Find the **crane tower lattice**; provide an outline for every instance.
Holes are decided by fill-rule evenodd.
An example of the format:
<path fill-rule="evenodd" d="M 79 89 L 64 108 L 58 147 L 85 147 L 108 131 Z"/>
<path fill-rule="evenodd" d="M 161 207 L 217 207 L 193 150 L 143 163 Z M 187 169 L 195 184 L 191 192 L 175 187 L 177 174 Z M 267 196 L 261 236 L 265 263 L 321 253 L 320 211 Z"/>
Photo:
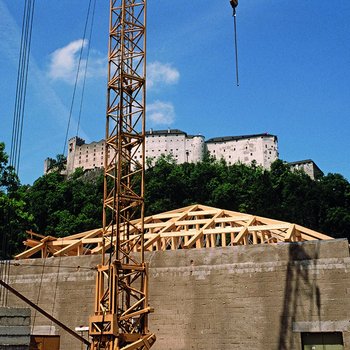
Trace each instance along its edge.
<path fill-rule="evenodd" d="M 104 234 L 112 229 L 112 235 L 104 235 L 102 264 L 98 266 L 94 315 L 90 317 L 90 335 L 92 339 L 91 350 L 149 349 L 155 341 L 155 335 L 148 330 L 148 314 L 152 311 L 148 304 L 147 275 L 147 267 L 144 261 L 144 178 L 145 146 L 145 63 L 146 49 L 145 44 L 146 12 L 146 0 L 110 0 L 110 17 L 108 63 L 108 79 L 106 125 L 103 230 Z M 141 217 L 141 222 L 137 226 L 131 221 Z M 135 155 L 141 149 L 141 157 L 136 160 Z"/>

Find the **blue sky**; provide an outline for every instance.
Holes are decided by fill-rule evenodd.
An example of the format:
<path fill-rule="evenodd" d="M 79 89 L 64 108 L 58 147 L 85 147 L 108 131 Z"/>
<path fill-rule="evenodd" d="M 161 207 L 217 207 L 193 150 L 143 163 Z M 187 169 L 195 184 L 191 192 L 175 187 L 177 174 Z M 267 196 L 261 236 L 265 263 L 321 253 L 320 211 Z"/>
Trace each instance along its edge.
<path fill-rule="evenodd" d="M 288 0 L 241 0 L 237 9 L 240 86 L 235 87 L 235 76 L 232 11 L 228 0 L 148 0 L 147 48 L 148 52 L 147 128 L 162 129 L 170 127 L 181 129 L 190 134 L 200 133 L 208 137 L 249 134 L 268 132 L 278 136 L 280 157 L 287 162 L 312 158 L 325 173 L 332 172 L 340 173 L 350 180 L 349 138 L 350 134 L 350 4 L 349 0 L 292 2 Z M 37 0 L 36 3 L 26 104 L 22 154 L 19 173 L 22 183 L 31 183 L 43 173 L 43 159 L 62 153 L 73 90 L 73 85 L 78 54 L 83 34 L 88 2 L 80 0 Z M 98 0 L 96 10 L 83 110 L 79 133 L 87 142 L 103 139 L 105 126 L 106 64 L 109 1 Z M 0 140 L 6 143 L 8 154 L 10 146 L 22 16 L 24 1 L 0 0 Z M 69 136 L 75 136 L 80 100 L 80 85 L 75 102 Z"/>

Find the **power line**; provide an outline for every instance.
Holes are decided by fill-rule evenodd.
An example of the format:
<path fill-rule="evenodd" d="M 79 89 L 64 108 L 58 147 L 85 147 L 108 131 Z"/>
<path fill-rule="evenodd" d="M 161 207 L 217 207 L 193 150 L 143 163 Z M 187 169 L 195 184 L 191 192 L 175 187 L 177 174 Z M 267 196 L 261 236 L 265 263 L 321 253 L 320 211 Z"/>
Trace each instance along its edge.
<path fill-rule="evenodd" d="M 30 53 L 34 14 L 35 0 L 26 0 L 25 2 L 23 15 L 20 47 L 17 76 L 14 111 L 13 118 L 11 144 L 9 164 L 18 174 L 19 170 L 24 120 L 24 114 L 26 97 L 28 73 Z M 6 257 L 10 255 L 8 235 L 11 235 L 11 210 L 9 205 L 6 217 L 9 227 L 8 231 L 4 234 L 2 242 L 2 254 Z M 10 263 L 8 259 L 0 264 L 0 272 L 1 280 L 8 284 L 10 272 Z M 8 294 L 8 290 L 1 286 L 0 291 L 0 301 L 4 307 L 7 305 Z"/>
<path fill-rule="evenodd" d="M 81 64 L 83 54 L 84 42 L 85 44 L 87 30 L 90 14 L 91 8 L 91 4 L 92 0 L 89 0 L 89 3 L 85 23 L 82 42 L 79 55 L 78 65 L 76 73 L 74 86 L 71 103 L 70 108 L 69 116 L 67 124 L 65 139 L 64 143 L 63 148 L 62 154 L 65 154 L 66 144 L 67 146 L 68 137 L 73 110 L 76 92 L 79 79 L 79 76 Z M 85 65 L 85 70 L 86 72 L 87 65 Z M 90 46 L 88 44 L 88 51 Z M 93 12 L 93 14 L 95 10 L 95 6 Z"/>
<path fill-rule="evenodd" d="M 15 97 L 15 101 L 13 121 L 10 157 L 10 164 L 16 171 L 18 174 L 19 169 L 23 130 L 24 120 L 24 114 L 26 97 L 29 63 L 34 16 L 35 0 L 26 0 L 25 3 L 22 24 L 22 28 L 20 48 L 18 67 L 16 92 Z"/>
<path fill-rule="evenodd" d="M 91 23 L 90 28 L 88 43 L 87 52 L 86 62 L 84 70 L 84 74 L 82 90 L 81 97 L 79 112 L 76 136 L 78 136 L 79 132 L 80 123 L 82 112 L 83 103 L 85 90 L 85 86 L 87 73 L 87 69 L 88 65 L 91 43 L 93 28 L 95 14 L 96 0 L 94 0 Z"/>

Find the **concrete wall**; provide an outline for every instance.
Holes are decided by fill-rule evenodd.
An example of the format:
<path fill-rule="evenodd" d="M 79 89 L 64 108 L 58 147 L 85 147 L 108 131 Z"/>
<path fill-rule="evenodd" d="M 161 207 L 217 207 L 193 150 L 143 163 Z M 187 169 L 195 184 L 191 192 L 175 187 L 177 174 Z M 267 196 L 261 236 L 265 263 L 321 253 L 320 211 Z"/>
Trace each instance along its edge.
<path fill-rule="evenodd" d="M 210 350 L 214 349 L 257 350 L 301 350 L 300 332 L 331 331 L 342 331 L 346 349 L 350 350 L 350 260 L 347 240 L 336 240 L 263 246 L 249 246 L 158 252 L 151 252 L 146 256 L 150 263 L 150 302 L 156 312 L 151 315 L 150 330 L 156 333 L 157 341 L 152 350 Z M 88 257 L 52 258 L 45 260 L 20 260 L 20 266 L 12 266 L 10 283 L 33 301 L 39 299 L 39 305 L 73 328 L 88 325 L 88 316 L 92 311 L 94 296 L 94 271 L 89 269 L 99 262 L 100 256 Z M 67 334 L 62 333 L 61 350 L 80 349 L 80 344 Z M 50 326 L 50 322 L 32 313 L 32 322 L 36 326 Z M 10 297 L 11 305 L 23 305 L 20 301 Z"/>
<path fill-rule="evenodd" d="M 0 307 L 0 350 L 28 350 L 30 342 L 30 308 L 18 308 Z"/>

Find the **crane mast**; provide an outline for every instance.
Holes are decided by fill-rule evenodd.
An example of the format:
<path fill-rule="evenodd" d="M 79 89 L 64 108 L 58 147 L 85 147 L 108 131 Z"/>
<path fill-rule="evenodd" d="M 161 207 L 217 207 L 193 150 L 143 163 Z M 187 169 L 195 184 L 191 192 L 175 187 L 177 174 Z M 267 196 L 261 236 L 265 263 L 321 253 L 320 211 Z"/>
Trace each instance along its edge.
<path fill-rule="evenodd" d="M 105 147 L 103 217 L 103 247 L 102 262 L 97 269 L 94 315 L 90 317 L 90 335 L 92 339 L 91 350 L 149 349 L 155 341 L 155 335 L 148 330 L 148 315 L 152 310 L 148 304 L 148 284 L 147 267 L 144 260 L 144 193 L 145 149 L 145 125 L 146 27 L 146 0 L 110 0 L 110 14 L 108 60 L 108 75 Z M 139 218 L 141 223 L 136 225 L 133 220 Z M 136 154 L 142 156 L 136 160 Z"/>

